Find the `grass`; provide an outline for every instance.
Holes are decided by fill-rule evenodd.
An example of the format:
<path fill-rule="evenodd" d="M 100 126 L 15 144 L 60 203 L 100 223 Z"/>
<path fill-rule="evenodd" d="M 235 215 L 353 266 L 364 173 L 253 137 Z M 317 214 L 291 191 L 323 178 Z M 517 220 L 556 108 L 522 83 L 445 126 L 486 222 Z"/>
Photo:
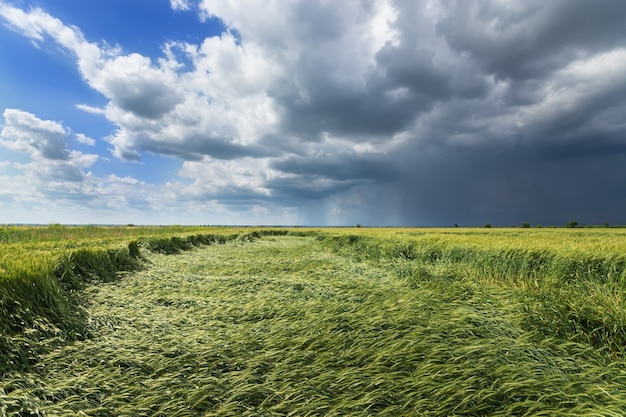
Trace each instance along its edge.
<path fill-rule="evenodd" d="M 231 228 L 177 227 L 110 227 L 50 225 L 35 227 L 3 226 L 4 243 L 0 243 L 0 377 L 12 369 L 26 370 L 36 362 L 39 354 L 56 345 L 87 337 L 85 301 L 80 291 L 90 283 L 115 281 L 122 275 L 145 266 L 141 255 L 140 246 L 156 251 L 173 253 L 199 245 L 217 243 L 256 233 Z"/>
<path fill-rule="evenodd" d="M 86 241 L 105 240 L 135 239 L 160 235 L 186 234 L 196 232 L 205 232 L 209 230 L 215 230 L 220 228 L 210 228 L 202 226 L 101 226 L 92 225 L 78 226 L 69 226 L 58 224 L 52 224 L 45 226 L 14 226 L 8 225 L 0 226 L 0 243 L 34 243 L 38 245 L 44 242 L 70 242 L 74 244 Z"/>
<path fill-rule="evenodd" d="M 311 416 L 334 415 L 443 416 L 582 415 L 621 416 L 626 414 L 626 370 L 624 364 L 624 236 L 620 230 L 505 230 L 327 229 L 321 230 L 292 230 L 226 231 L 218 237 L 198 234 L 164 235 L 139 245 L 144 268 L 111 280 L 93 279 L 74 292 L 84 301 L 85 337 L 60 341 L 64 333 L 30 327 L 13 335 L 37 351 L 28 368 L 10 368 L 0 382 L 0 415 L 181 416 Z"/>
<path fill-rule="evenodd" d="M 325 239 L 325 245 L 328 249 L 357 260 L 379 265 L 384 264 L 406 278 L 412 286 L 420 285 L 425 281 L 432 280 L 476 282 L 488 286 L 501 286 L 523 297 L 530 321 L 539 323 L 546 334 L 585 342 L 617 359 L 623 358 L 626 347 L 626 302 L 623 293 L 626 282 L 626 234 L 625 230 L 570 229 L 514 230 L 510 229 L 490 230 L 468 230 L 443 229 L 434 231 L 421 231 L 409 230 L 396 234 L 384 230 L 369 234 L 350 234 L 344 230 Z"/>

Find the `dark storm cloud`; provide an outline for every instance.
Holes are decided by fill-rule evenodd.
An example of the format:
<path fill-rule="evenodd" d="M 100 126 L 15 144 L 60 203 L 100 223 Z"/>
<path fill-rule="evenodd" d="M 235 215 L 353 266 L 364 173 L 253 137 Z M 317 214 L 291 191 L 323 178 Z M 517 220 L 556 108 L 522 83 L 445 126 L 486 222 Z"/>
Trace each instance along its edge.
<path fill-rule="evenodd" d="M 267 185 L 273 192 L 273 200 L 289 204 L 305 204 L 311 200 L 326 198 L 349 190 L 362 181 L 355 180 L 333 181 L 323 177 L 322 175 L 316 175 L 314 176 L 301 176 L 282 178 L 276 178 L 268 181 Z"/>
<path fill-rule="evenodd" d="M 359 83 L 341 74 L 330 64 L 312 55 L 301 55 L 291 79 L 278 82 L 269 93 L 280 107 L 284 130 L 299 140 L 324 143 L 327 133 L 355 143 L 383 143 L 400 133 L 406 140 L 392 152 L 376 155 L 376 163 L 326 155 L 315 159 L 304 154 L 274 162 L 272 168 L 291 175 L 267 183 L 274 192 L 299 199 L 322 198 L 356 189 L 366 202 L 363 215 L 376 225 L 380 215 L 378 195 L 384 194 L 394 205 L 395 221 L 404 224 L 518 224 L 525 221 L 548 224 L 563 224 L 575 217 L 582 222 L 626 222 L 622 209 L 626 196 L 626 107 L 626 25 L 626 3 L 618 0 L 576 1 L 542 2 L 449 1 L 436 13 L 427 16 L 424 2 L 396 1 L 397 16 L 393 23 L 398 38 L 377 50 L 373 63 Z"/>
<path fill-rule="evenodd" d="M 529 134 L 549 136 L 557 139 L 561 137 L 571 137 L 574 141 L 585 140 L 600 144 L 606 140 L 612 141 L 623 137 L 623 130 L 619 129 L 624 120 L 623 116 L 626 111 L 626 81 L 622 81 L 621 85 L 617 82 L 608 87 L 607 91 L 591 91 L 584 99 L 577 101 L 573 100 L 565 106 L 548 110 L 547 118 L 536 126 L 529 126 Z M 610 138 L 613 134 L 616 138 Z"/>
<path fill-rule="evenodd" d="M 303 52 L 298 55 L 286 77 L 275 82 L 268 92 L 279 107 L 284 130 L 306 141 L 319 141 L 324 133 L 342 136 L 357 143 L 365 135 L 371 140 L 377 137 L 386 137 L 405 130 L 418 114 L 431 108 L 437 100 L 445 96 L 450 87 L 451 76 L 434 65 L 432 61 L 433 53 L 427 48 L 415 47 L 415 41 L 408 45 L 395 46 L 390 44 L 379 50 L 374 59 L 374 65 L 360 73 L 346 73 L 346 66 L 336 54 L 345 54 L 342 50 L 332 51 L 338 46 L 331 41 L 340 43 L 342 36 L 349 36 L 347 28 L 340 25 L 345 21 L 344 10 L 340 7 L 311 6 L 308 2 L 296 8 L 299 24 L 295 36 L 302 39 Z M 366 12 L 368 4 L 363 1 L 361 14 Z M 354 71 L 363 71 L 363 68 L 356 67 Z M 323 45 L 330 45 L 327 52 Z M 307 13 L 301 13 L 301 9 L 306 9 Z"/>
<path fill-rule="evenodd" d="M 562 66 L 564 62 L 591 51 L 597 52 L 623 46 L 626 38 L 626 27 L 623 23 L 626 15 L 626 3 L 619 0 L 602 0 L 591 2 L 583 0 L 572 0 L 508 2 L 451 0 L 447 2 L 442 18 L 436 25 L 437 31 L 448 43 L 453 50 L 469 54 L 482 64 L 485 70 L 501 78 L 525 79 L 545 76 L 546 73 Z"/>
<path fill-rule="evenodd" d="M 398 39 L 394 42 L 390 40 L 375 53 L 372 64 L 362 73 L 346 74 L 341 66 L 328 56 L 322 56 L 317 52 L 299 54 L 287 77 L 274 83 L 268 92 L 278 106 L 284 131 L 304 141 L 320 141 L 325 133 L 343 137 L 354 142 L 371 141 L 384 141 L 391 136 L 410 129 L 416 118 L 428 112 L 439 103 L 455 99 L 471 99 L 483 97 L 489 93 L 488 75 L 477 71 L 481 69 L 474 60 L 456 56 L 450 61 L 437 56 L 443 43 L 435 38 L 432 21 L 428 20 L 418 3 L 398 4 L 398 17 L 391 23 L 398 33 Z M 316 45 L 325 43 L 330 35 L 325 29 L 331 19 L 324 15 L 326 20 L 317 22 L 318 14 L 300 16 L 306 23 L 306 41 Z M 430 26 L 431 30 L 420 31 L 414 28 Z M 332 8 L 335 15 L 341 14 L 341 8 Z M 335 27 L 332 38 L 340 37 Z M 325 10 L 325 14 L 332 14 L 330 10 Z"/>
<path fill-rule="evenodd" d="M 308 158 L 292 157 L 287 159 L 273 163 L 271 168 L 287 173 L 293 174 L 304 177 L 319 176 L 337 181 L 342 181 L 358 179 L 366 181 L 383 182 L 387 182 L 395 179 L 396 175 L 391 165 L 386 161 L 382 161 L 379 159 L 361 159 L 354 157 L 340 157 L 332 158 L 328 157 Z"/>
<path fill-rule="evenodd" d="M 626 155 L 626 141 L 622 132 L 609 131 L 603 132 L 602 129 L 597 129 L 591 133 L 581 133 L 575 138 L 569 138 L 565 141 L 544 144 L 533 149 L 536 155 L 543 160 L 562 160 L 560 159 L 612 156 L 618 157 Z"/>
<path fill-rule="evenodd" d="M 279 106 L 285 130 L 307 141 L 319 141 L 322 133 L 344 136 L 356 142 L 361 141 L 363 136 L 376 137 L 384 141 L 388 136 L 407 130 L 418 115 L 428 112 L 436 104 L 456 97 L 467 99 L 484 96 L 488 91 L 488 85 L 481 75 L 467 69 L 453 68 L 438 68 L 433 62 L 433 52 L 428 49 L 410 46 L 396 46 L 389 44 L 378 51 L 375 57 L 376 66 L 363 76 L 363 83 L 357 83 L 343 78 L 317 62 L 312 62 L 304 56 L 296 71 L 298 80 L 280 80 L 269 92 Z"/>
<path fill-rule="evenodd" d="M 302 203 L 312 199 L 323 199 L 346 191 L 363 184 L 389 183 L 395 179 L 397 174 L 391 164 L 379 158 L 351 156 L 321 156 L 309 158 L 303 157 L 293 157 L 274 162 L 271 167 L 288 175 L 272 179 L 267 182 L 267 187 L 273 191 L 272 200 L 287 204 Z"/>
<path fill-rule="evenodd" d="M 306 141 L 319 141 L 323 133 L 338 135 L 347 135 L 357 142 L 360 135 L 391 135 L 404 129 L 411 121 L 415 115 L 416 109 L 431 105 L 430 103 L 411 94 L 403 97 L 386 97 L 384 86 L 371 84 L 363 87 L 344 82 L 330 77 L 317 67 L 309 73 L 308 64 L 303 64 L 300 76 L 306 87 L 306 97 L 304 97 L 299 87 L 287 80 L 283 80 L 275 85 L 269 92 L 280 108 L 284 130 Z"/>
<path fill-rule="evenodd" d="M 481 226 L 487 223 L 503 226 L 519 225 L 523 222 L 547 225 L 563 225 L 573 219 L 585 224 L 618 223 L 624 219 L 623 208 L 626 201 L 626 160 L 623 155 L 612 154 L 600 157 L 574 157 L 556 160 L 545 160 L 532 149 L 515 148 L 481 152 L 459 151 L 443 153 L 439 150 L 432 150 L 410 157 L 406 149 L 394 156 L 394 161 L 405 175 L 397 181 L 367 189 L 361 193 L 371 207 L 384 207 L 387 212 L 394 212 L 393 224 L 436 226 Z M 381 213 L 376 217 L 370 216 L 367 221 L 379 225 Z M 385 207 L 385 202 L 394 199 L 393 206 Z"/>
<path fill-rule="evenodd" d="M 227 35 L 183 48 L 195 57 L 194 66 L 176 72 L 176 61 L 162 64 L 134 54 L 109 60 L 103 68 L 84 78 L 111 100 L 105 112 L 121 129 L 107 140 L 115 146 L 114 155 L 136 161 L 144 150 L 189 161 L 184 176 L 193 184 L 183 188 L 181 198 L 217 201 L 235 210 L 257 204 L 302 209 L 322 224 L 330 218 L 358 219 L 361 224 L 458 225 L 508 225 L 521 223 L 564 224 L 573 218 L 582 223 L 626 223 L 626 15 L 625 0 L 442 0 L 359 0 L 340 3 L 307 1 L 240 3 L 205 0 L 198 9 L 221 19 L 238 38 Z M 17 136 L 5 145 L 48 159 L 70 159 L 64 148 L 42 140 L 33 143 L 34 134 Z"/>

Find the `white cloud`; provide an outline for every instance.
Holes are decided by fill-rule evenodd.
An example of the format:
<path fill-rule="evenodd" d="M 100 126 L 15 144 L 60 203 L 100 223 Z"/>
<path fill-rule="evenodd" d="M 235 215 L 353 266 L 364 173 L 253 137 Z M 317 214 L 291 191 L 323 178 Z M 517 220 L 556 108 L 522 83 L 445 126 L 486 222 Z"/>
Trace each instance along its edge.
<path fill-rule="evenodd" d="M 6 20 L 9 26 L 21 32 L 34 42 L 44 42 L 46 31 L 58 32 L 59 28 L 63 28 L 63 24 L 60 20 L 52 18 L 40 9 L 34 9 L 27 13 L 21 9 L 9 5 L 5 3 L 0 3 L 0 13 Z"/>
<path fill-rule="evenodd" d="M 100 65 L 105 57 L 115 52 L 88 42 L 84 38 L 79 29 L 73 26 L 67 26 L 60 20 L 51 16 L 40 8 L 30 9 L 28 12 L 0 2 L 0 15 L 4 17 L 11 28 L 22 33 L 34 42 L 43 43 L 48 35 L 55 41 L 75 54 L 78 59 L 78 65 L 82 74 L 88 81 L 91 74 L 97 73 Z"/>
<path fill-rule="evenodd" d="M 55 180 L 73 182 L 82 181 L 84 174 L 83 170 L 94 164 L 98 159 L 97 155 L 84 154 L 78 151 L 68 149 L 67 137 L 70 131 L 58 122 L 47 120 L 41 120 L 31 113 L 15 109 L 5 109 L 3 116 L 5 120 L 0 136 L 0 146 L 27 154 L 32 162 L 21 164 L 14 164 L 14 168 L 23 171 L 27 177 L 31 177 L 32 183 L 44 188 L 48 181 Z M 90 139 L 82 135 L 77 135 L 77 139 L 81 138 L 85 140 Z"/>
<path fill-rule="evenodd" d="M 149 208 L 149 199 L 155 200 L 160 193 L 155 187 L 130 177 L 120 177 L 113 175 L 98 177 L 88 170 L 99 160 L 98 155 L 87 154 L 69 148 L 70 131 L 59 122 L 40 119 L 31 113 L 15 109 L 7 109 L 3 112 L 4 124 L 0 133 L 0 145 L 24 154 L 29 158 L 28 162 L 3 162 L 0 167 L 9 168 L 16 173 L 14 175 L 1 177 L 6 181 L 0 181 L 0 193 L 14 210 L 24 206 L 24 212 L 33 213 L 37 212 L 36 207 L 46 207 L 46 213 L 56 213 L 57 219 L 70 223 L 85 221 L 92 222 L 97 218 L 92 215 L 97 211 L 99 216 L 110 210 L 111 219 L 117 213 Z M 82 134 L 77 134 L 73 137 L 80 143 L 94 145 L 94 140 Z M 94 210 L 90 215 L 83 215 L 87 206 Z M 53 219 L 39 217 L 39 221 L 48 222 Z M 5 217 L 10 219 L 16 213 L 7 213 Z"/>
<path fill-rule="evenodd" d="M 189 185 L 183 186 L 178 193 L 190 199 L 220 199 L 224 200 L 233 199 L 239 199 L 245 195 L 250 201 L 258 198 L 265 199 L 271 196 L 271 191 L 265 187 L 265 181 L 268 169 L 266 162 L 262 160 L 249 158 L 242 161 L 204 160 L 196 162 L 186 161 L 179 173 L 179 176 L 194 181 Z"/>
<path fill-rule="evenodd" d="M 100 108 L 91 106 L 84 104 L 76 104 L 75 107 L 83 111 L 93 114 L 99 114 L 103 115 L 105 114 L 105 110 Z"/>
<path fill-rule="evenodd" d="M 241 146 L 254 146 L 266 136 L 283 136 L 284 111 L 275 99 L 292 79 L 296 88 L 288 87 L 284 94 L 299 94 L 304 101 L 317 91 L 312 76 L 352 89 L 362 89 L 378 49 L 397 35 L 391 25 L 395 15 L 390 2 L 382 1 L 365 6 L 359 2 L 349 2 L 340 8 L 320 4 L 269 2 L 250 2 L 243 7 L 238 3 L 205 1 L 198 6 L 206 15 L 217 15 L 241 35 L 241 40 L 230 33 L 206 39 L 199 45 L 171 42 L 163 47 L 165 57 L 155 61 L 135 53 L 123 56 L 119 51 L 87 42 L 78 28 L 65 25 L 39 8 L 27 12 L 5 5 L 3 13 L 12 26 L 34 40 L 41 41 L 48 35 L 76 55 L 80 72 L 87 82 L 110 100 L 104 110 L 80 104 L 76 107 L 95 114 L 103 112 L 119 128 L 109 140 L 114 147 L 114 155 L 121 159 L 138 160 L 143 151 L 161 152 L 182 158 L 196 160 L 206 155 L 215 158 L 232 158 L 238 150 L 243 154 L 259 154 L 258 149 L 246 153 Z M 188 8 L 189 2 L 174 2 L 170 4 L 177 10 Z M 182 66 L 179 53 L 192 63 L 192 68 Z M 305 71 L 303 78 L 297 74 Z"/>
<path fill-rule="evenodd" d="M 232 158 L 238 151 L 246 153 L 242 146 L 254 144 L 276 121 L 276 112 L 265 91 L 276 77 L 277 68 L 276 63 L 265 58 L 261 49 L 240 45 L 230 33 L 204 40 L 201 45 L 170 43 L 164 46 L 165 57 L 154 62 L 148 57 L 135 53 L 123 55 L 119 51 L 87 42 L 78 28 L 65 25 L 40 9 L 25 11 L 4 5 L 0 11 L 13 27 L 32 39 L 41 42 L 47 35 L 76 55 L 79 70 L 89 85 L 109 99 L 107 106 L 101 109 L 82 104 L 75 105 L 81 110 L 96 114 L 102 113 L 119 128 L 108 140 L 114 147 L 113 154 L 120 159 L 139 160 L 143 151 L 160 152 L 183 158 L 196 160 L 206 155 L 221 158 Z M 189 71 L 181 71 L 182 64 L 177 60 L 177 54 L 182 54 L 194 64 Z M 181 7 L 184 3 L 174 3 L 173 7 Z"/>
<path fill-rule="evenodd" d="M 10 149 L 28 154 L 35 159 L 65 160 L 69 159 L 69 153 L 66 144 L 65 138 L 69 132 L 59 123 L 52 121 L 44 121 L 27 112 L 15 109 L 6 108 L 2 114 L 5 120 L 3 128 L 0 134 L 0 145 Z"/>
<path fill-rule="evenodd" d="M 129 55 L 121 56 L 107 60 L 95 74 L 88 74 L 90 84 L 107 97 L 111 99 L 111 105 L 140 118 L 157 119 L 171 111 L 182 99 L 181 95 L 176 88 L 177 77 L 172 71 L 155 67 L 149 58 L 134 53 Z"/>
<path fill-rule="evenodd" d="M 170 5 L 173 10 L 182 11 L 186 11 L 190 9 L 191 8 L 190 1 L 188 0 L 170 0 Z"/>
<path fill-rule="evenodd" d="M 81 133 L 75 135 L 76 140 L 80 143 L 89 146 L 95 146 L 96 142 L 95 139 L 89 137 Z"/>
<path fill-rule="evenodd" d="M 393 181 L 398 156 L 412 162 L 429 153 L 443 155 L 460 150 L 478 154 L 484 149 L 510 149 L 540 141 L 555 143 L 607 133 L 609 149 L 618 149 L 623 127 L 626 57 L 623 26 L 619 21 L 620 2 L 595 6 L 579 2 L 448 1 L 348 0 L 340 4 L 325 1 L 237 0 L 169 0 L 172 10 L 198 12 L 201 18 L 216 17 L 226 25 L 227 32 L 192 43 L 172 39 L 162 46 L 162 57 L 151 57 L 88 41 L 77 27 L 69 26 L 38 8 L 23 10 L 0 2 L 0 12 L 10 27 L 42 46 L 51 39 L 76 56 L 77 68 L 86 83 L 108 100 L 101 108 L 79 103 L 76 108 L 106 117 L 116 128 L 108 138 L 113 156 L 126 161 L 140 161 L 145 152 L 182 159 L 183 167 L 165 187 L 151 187 L 130 178 L 99 178 L 86 172 L 96 159 L 68 149 L 67 138 L 73 133 L 61 123 L 41 120 L 29 113 L 7 109 L 1 145 L 29 156 L 32 164 L 12 168 L 32 171 L 31 185 L 47 176 L 56 180 L 45 183 L 61 195 L 62 183 L 75 179 L 64 189 L 73 196 L 82 193 L 93 201 L 130 206 L 142 204 L 162 208 L 166 202 L 186 201 L 196 209 L 224 214 L 230 204 L 239 204 L 262 216 L 265 210 L 251 207 L 280 201 L 294 211 L 298 201 L 308 202 L 346 194 L 347 190 Z M 94 139 L 75 133 L 76 142 L 94 146 Z M 350 212 L 342 206 L 336 206 L 335 218 Z M 406 162 L 409 177 L 420 170 Z M 589 26 L 567 24 L 584 22 L 590 14 Z M 123 193 L 139 196 L 135 202 Z"/>

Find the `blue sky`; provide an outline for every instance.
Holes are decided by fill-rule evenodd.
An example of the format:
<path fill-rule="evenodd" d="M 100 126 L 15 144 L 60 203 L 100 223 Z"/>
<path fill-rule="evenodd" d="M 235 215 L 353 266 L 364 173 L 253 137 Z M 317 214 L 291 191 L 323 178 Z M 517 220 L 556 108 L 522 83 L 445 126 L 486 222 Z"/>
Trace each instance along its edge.
<path fill-rule="evenodd" d="M 382 0 L 345 2 L 233 0 L 76 0 L 54 1 L 0 0 L 0 223 L 272 224 L 337 225 L 461 225 L 564 224 L 573 219 L 583 224 L 626 224 L 626 27 L 626 3 L 616 0 L 497 1 L 493 0 Z"/>

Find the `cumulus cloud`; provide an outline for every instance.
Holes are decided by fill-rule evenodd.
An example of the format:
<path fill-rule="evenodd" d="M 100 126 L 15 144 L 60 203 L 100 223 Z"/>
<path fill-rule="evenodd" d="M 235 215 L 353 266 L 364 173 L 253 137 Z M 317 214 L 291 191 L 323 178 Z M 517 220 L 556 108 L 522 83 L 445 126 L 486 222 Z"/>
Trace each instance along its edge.
<path fill-rule="evenodd" d="M 180 93 L 176 91 L 175 85 L 176 77 L 172 72 L 161 68 L 155 68 L 149 58 L 134 53 L 129 55 L 117 57 L 106 61 L 98 73 L 91 76 L 90 81 L 91 85 L 106 96 L 112 99 L 110 105 L 141 118 L 156 119 L 171 111 L 182 99 Z"/>
<path fill-rule="evenodd" d="M 0 134 L 0 146 L 23 154 L 26 158 L 26 162 L 15 162 L 5 161 L 0 166 L 13 175 L 2 175 L 2 194 L 7 206 L 32 211 L 43 205 L 48 213 L 55 213 L 66 221 L 75 222 L 81 219 L 81 214 L 92 210 L 117 212 L 150 207 L 149 198 L 159 194 L 155 187 L 132 178 L 113 175 L 98 177 L 89 170 L 99 159 L 98 155 L 82 153 L 69 147 L 72 134 L 70 130 L 57 121 L 43 120 L 28 112 L 16 109 L 5 109 L 3 113 L 4 121 Z M 72 136 L 80 143 L 93 146 L 95 141 L 83 134 L 78 133 Z M 92 218 L 86 214 L 86 221 L 94 222 Z M 48 222 L 54 219 L 43 218 Z M 16 213 L 10 213 L 6 219 Z M 73 213 L 71 218 L 68 213 Z"/>
<path fill-rule="evenodd" d="M 89 137 L 81 133 L 75 135 L 76 140 L 80 143 L 89 146 L 95 146 L 96 142 L 95 139 Z"/>
<path fill-rule="evenodd" d="M 180 159 L 184 164 L 163 195 L 196 203 L 221 201 L 230 206 L 305 207 L 315 200 L 339 222 L 369 211 L 371 222 L 381 217 L 380 196 L 393 203 L 387 222 L 408 223 L 481 222 L 507 221 L 530 213 L 541 223 L 555 220 L 541 211 L 567 213 L 567 202 L 577 205 L 579 215 L 616 217 L 620 214 L 590 200 L 572 199 L 568 193 L 605 191 L 623 197 L 626 186 L 614 178 L 624 178 L 625 124 L 626 26 L 622 23 L 626 2 L 607 0 L 504 1 L 488 0 L 389 0 L 330 2 L 238 0 L 171 0 L 173 11 L 198 13 L 201 19 L 218 18 L 227 28 L 223 34 L 192 43 L 174 39 L 162 46 L 162 56 L 150 57 L 86 40 L 78 27 L 69 26 L 39 8 L 24 10 L 0 2 L 0 12 L 9 26 L 41 46 L 49 38 L 73 54 L 82 78 L 109 101 L 102 109 L 78 103 L 78 109 L 104 116 L 117 127 L 107 139 L 116 158 L 138 162 L 146 152 Z M 49 161 L 77 161 L 64 142 L 70 130 L 55 122 L 45 122 L 21 112 L 5 114 L 2 146 Z M 578 184 L 582 189 L 558 186 L 564 181 Z M 77 142 L 93 144 L 89 138 L 76 135 Z M 601 185 L 588 181 L 595 172 Z M 573 160 L 583 168 L 573 169 Z"/>
<path fill-rule="evenodd" d="M 65 138 L 69 132 L 59 123 L 52 121 L 45 121 L 37 118 L 33 114 L 15 109 L 5 109 L 3 115 L 5 122 L 2 130 L 0 133 L 0 144 L 10 149 L 30 154 L 35 159 L 69 160 L 69 153 L 66 146 Z"/>
<path fill-rule="evenodd" d="M 192 180 L 191 184 L 182 187 L 178 193 L 185 199 L 200 200 L 200 201 L 214 199 L 226 204 L 234 203 L 248 205 L 268 199 L 272 192 L 266 187 L 265 180 L 267 169 L 263 161 L 252 159 L 247 159 L 244 164 L 235 161 L 213 160 L 193 161 L 185 162 L 179 173 L 180 177 Z"/>
<path fill-rule="evenodd" d="M 564 63 L 592 51 L 604 51 L 618 47 L 626 34 L 626 30 L 620 22 L 626 11 L 626 3 L 609 0 L 601 0 L 593 5 L 583 0 L 545 2 L 534 0 L 522 2 L 500 1 L 452 0 L 447 2 L 436 25 L 439 34 L 444 37 L 453 50 L 468 54 L 482 64 L 484 70 L 500 78 L 525 79 L 543 76 L 562 67 Z"/>
<path fill-rule="evenodd" d="M 89 85 L 110 100 L 103 112 L 109 120 L 118 126 L 117 133 L 109 138 L 114 147 L 114 156 L 129 160 L 138 160 L 142 151 L 172 153 L 183 159 L 197 159 L 204 155 L 231 158 L 248 138 L 244 135 L 254 129 L 259 120 L 264 124 L 271 115 L 264 107 L 263 98 L 249 97 L 257 91 L 255 84 L 262 82 L 263 64 L 254 53 L 244 53 L 233 37 L 226 34 L 220 38 L 208 39 L 201 46 L 164 44 L 164 56 L 155 62 L 150 58 L 136 53 L 124 54 L 118 49 L 88 42 L 78 28 L 64 25 L 61 21 L 38 8 L 27 11 L 3 4 L 0 12 L 13 28 L 37 42 L 44 42 L 48 36 L 75 55 L 80 73 Z M 186 59 L 193 60 L 195 69 L 190 72 L 180 71 L 182 65 L 177 59 L 176 53 L 184 54 Z M 93 113 L 98 113 L 102 110 L 79 103 L 78 108 Z M 185 149 L 185 144 L 196 149 Z"/>
<path fill-rule="evenodd" d="M 70 132 L 60 123 L 48 120 L 41 120 L 31 113 L 15 109 L 5 109 L 3 113 L 4 124 L 0 134 L 0 146 L 26 154 L 33 161 L 22 165 L 17 163 L 12 166 L 37 178 L 43 182 L 51 179 L 74 182 L 83 180 L 83 169 L 92 165 L 99 159 L 97 155 L 84 154 L 78 151 L 68 149 L 67 138 Z M 88 140 L 86 136 L 80 134 L 76 137 Z"/>

